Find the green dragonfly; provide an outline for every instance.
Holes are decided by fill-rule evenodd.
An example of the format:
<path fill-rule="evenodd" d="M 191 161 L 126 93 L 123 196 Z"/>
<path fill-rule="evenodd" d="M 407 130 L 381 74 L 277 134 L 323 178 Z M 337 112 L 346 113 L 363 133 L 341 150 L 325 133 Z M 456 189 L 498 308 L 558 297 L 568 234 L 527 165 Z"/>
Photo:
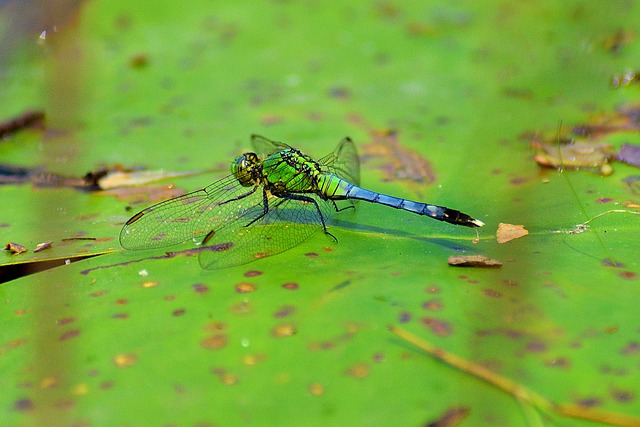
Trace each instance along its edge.
<path fill-rule="evenodd" d="M 317 161 L 286 144 L 269 140 L 261 136 L 251 135 L 255 152 L 242 153 L 231 165 L 231 174 L 199 190 L 158 203 L 137 213 L 126 222 L 120 233 L 120 243 L 126 249 L 149 249 L 165 247 L 187 242 L 198 247 L 200 265 L 207 270 L 239 265 L 283 252 L 299 244 L 320 228 L 331 238 L 338 241 L 327 229 L 327 222 L 335 212 L 352 207 L 357 199 L 381 204 L 458 225 L 473 227 L 484 226 L 483 222 L 456 210 L 430 204 L 420 203 L 373 192 L 359 187 L 360 178 L 359 159 L 355 146 L 350 138 L 344 138 L 333 152 Z M 347 200 L 349 205 L 340 209 L 335 202 Z"/>

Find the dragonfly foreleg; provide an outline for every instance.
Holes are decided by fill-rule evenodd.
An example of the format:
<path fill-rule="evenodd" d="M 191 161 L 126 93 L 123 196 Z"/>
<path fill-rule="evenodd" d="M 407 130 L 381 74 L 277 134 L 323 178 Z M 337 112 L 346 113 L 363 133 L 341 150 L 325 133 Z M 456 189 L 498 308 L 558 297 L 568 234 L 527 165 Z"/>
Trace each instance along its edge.
<path fill-rule="evenodd" d="M 255 185 L 252 189 L 245 193 L 231 199 L 220 202 L 219 205 L 223 205 L 232 202 L 240 200 L 249 196 L 254 193 L 257 189 L 259 185 Z"/>
<path fill-rule="evenodd" d="M 268 199 L 268 195 L 266 189 L 263 189 L 263 211 L 262 213 L 244 226 L 247 227 L 253 224 L 257 221 L 261 219 L 267 214 L 269 210 Z"/>

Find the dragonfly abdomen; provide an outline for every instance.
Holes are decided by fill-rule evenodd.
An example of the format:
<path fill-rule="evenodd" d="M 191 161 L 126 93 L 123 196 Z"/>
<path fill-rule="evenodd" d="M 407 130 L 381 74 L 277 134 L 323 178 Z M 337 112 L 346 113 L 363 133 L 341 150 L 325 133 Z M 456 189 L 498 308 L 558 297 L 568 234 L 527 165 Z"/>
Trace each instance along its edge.
<path fill-rule="evenodd" d="M 436 205 L 417 202 L 386 195 L 361 188 L 332 175 L 331 179 L 327 179 L 321 187 L 328 198 L 335 200 L 343 199 L 360 200 L 380 204 L 414 213 L 419 215 L 426 216 L 442 221 L 450 223 L 474 228 L 484 225 L 483 221 L 476 220 L 468 215 L 456 210 Z"/>

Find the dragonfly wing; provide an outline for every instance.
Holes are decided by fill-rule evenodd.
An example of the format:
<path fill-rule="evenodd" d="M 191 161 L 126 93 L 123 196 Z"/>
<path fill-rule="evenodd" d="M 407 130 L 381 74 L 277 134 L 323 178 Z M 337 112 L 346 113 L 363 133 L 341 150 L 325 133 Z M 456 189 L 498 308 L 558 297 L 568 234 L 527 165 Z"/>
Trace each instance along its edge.
<path fill-rule="evenodd" d="M 253 205 L 261 204 L 261 197 L 243 197 L 241 205 L 236 201 L 228 202 L 253 191 L 261 196 L 261 191 L 241 186 L 236 176 L 230 175 L 202 189 L 156 204 L 141 211 L 126 222 L 120 234 L 120 243 L 126 249 L 150 249 L 170 246 L 186 242 L 198 244 L 214 228 L 229 223 L 232 219 L 240 216 Z"/>
<path fill-rule="evenodd" d="M 270 197 L 268 201 L 269 205 L 268 213 L 258 220 L 251 224 L 246 219 L 256 217 L 263 212 L 262 205 L 253 207 L 251 213 L 241 222 L 245 225 L 238 227 L 220 227 L 199 253 L 199 261 L 201 266 L 206 269 L 213 269 L 229 267 L 244 264 L 262 258 L 283 252 L 301 243 L 315 232 L 322 229 L 322 221 L 318 208 L 325 220 L 330 220 L 333 208 L 330 204 L 316 196 L 305 194 L 304 196 L 314 200 L 317 204 L 295 200 Z"/>
<path fill-rule="evenodd" d="M 349 137 L 345 137 L 337 146 L 334 152 L 320 159 L 319 162 L 327 172 L 336 174 L 339 177 L 346 180 L 351 183 L 356 185 L 360 185 L 360 163 L 358 153 L 354 143 Z"/>
<path fill-rule="evenodd" d="M 254 149 L 257 154 L 267 155 L 272 154 L 287 148 L 291 148 L 290 146 L 284 143 L 270 140 L 260 135 L 252 134 L 251 137 L 251 141 Z"/>

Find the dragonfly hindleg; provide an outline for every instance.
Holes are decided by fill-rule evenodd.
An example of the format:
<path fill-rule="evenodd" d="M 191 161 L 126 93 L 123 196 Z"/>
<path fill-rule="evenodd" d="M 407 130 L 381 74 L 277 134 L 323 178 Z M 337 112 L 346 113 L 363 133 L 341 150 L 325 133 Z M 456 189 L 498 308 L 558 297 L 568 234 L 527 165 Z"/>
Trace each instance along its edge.
<path fill-rule="evenodd" d="M 320 219 L 323 229 L 324 233 L 329 236 L 337 243 L 338 241 L 336 237 L 327 230 L 326 224 L 324 218 L 316 200 L 308 196 L 306 196 L 299 194 L 292 193 L 281 196 L 283 198 L 292 200 L 296 200 L 312 204 L 315 208 Z M 334 206 L 337 210 L 337 207 L 334 202 Z"/>

